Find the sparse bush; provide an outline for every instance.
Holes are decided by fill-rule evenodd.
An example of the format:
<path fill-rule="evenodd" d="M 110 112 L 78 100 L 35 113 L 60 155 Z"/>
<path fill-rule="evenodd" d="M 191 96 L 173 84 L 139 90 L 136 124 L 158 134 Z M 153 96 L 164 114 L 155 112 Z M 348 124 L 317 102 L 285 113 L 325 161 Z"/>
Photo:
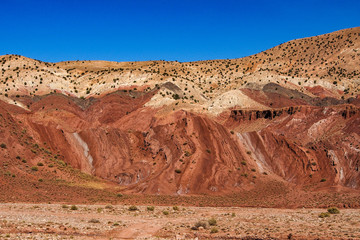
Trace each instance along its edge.
<path fill-rule="evenodd" d="M 242 161 L 241 164 L 245 166 L 246 165 L 246 161 Z"/>
<path fill-rule="evenodd" d="M 173 206 L 173 210 L 178 211 L 179 211 L 179 207 L 177 206 Z"/>
<path fill-rule="evenodd" d="M 154 211 L 155 207 L 154 209 L 154 206 L 148 206 L 147 209 L 149 211 Z"/>
<path fill-rule="evenodd" d="M 92 219 L 88 221 L 90 222 L 88 223 L 99 223 L 101 222 L 97 219 Z"/>
<path fill-rule="evenodd" d="M 64 204 L 65 205 L 62 205 L 63 210 L 64 209 L 67 209 L 68 207 L 68 206 Z"/>
<path fill-rule="evenodd" d="M 195 225 L 190 229 L 194 230 L 197 230 L 201 227 L 205 229 L 207 228 L 207 222 L 203 221 L 199 221 L 195 223 Z"/>
<path fill-rule="evenodd" d="M 165 209 L 162 213 L 165 215 L 169 215 L 169 212 L 166 210 Z"/>
<path fill-rule="evenodd" d="M 327 209 L 328 213 L 333 214 L 339 214 L 340 212 L 338 208 L 335 207 L 331 207 Z"/>
<path fill-rule="evenodd" d="M 319 181 L 321 182 L 325 182 L 326 180 L 327 179 L 323 178 Z"/>
<path fill-rule="evenodd" d="M 30 169 L 33 171 L 38 171 L 38 167 L 34 166 Z"/>
<path fill-rule="evenodd" d="M 127 209 L 130 211 L 136 211 L 139 209 L 137 207 L 133 205 L 134 206 L 131 206 Z"/>
<path fill-rule="evenodd" d="M 208 224 L 211 226 L 215 226 L 217 224 L 217 220 L 214 218 L 212 218 L 208 220 Z"/>
<path fill-rule="evenodd" d="M 112 209 L 115 208 L 111 205 L 107 205 L 106 204 L 105 209 Z"/>
<path fill-rule="evenodd" d="M 319 214 L 319 218 L 323 218 L 331 216 L 330 215 L 330 213 L 326 212 L 321 213 Z"/>
<path fill-rule="evenodd" d="M 180 98 L 181 97 L 177 94 L 173 94 L 172 96 L 174 100 L 179 100 Z"/>
<path fill-rule="evenodd" d="M 115 196 L 119 197 L 123 197 L 123 194 L 119 193 Z"/>
<path fill-rule="evenodd" d="M 43 166 L 45 165 L 41 162 L 39 162 L 38 161 L 37 166 Z"/>
<path fill-rule="evenodd" d="M 70 209 L 73 210 L 78 210 L 78 207 L 76 205 L 72 205 Z"/>
<path fill-rule="evenodd" d="M 213 227 L 210 232 L 211 233 L 218 233 L 218 229 L 215 227 Z"/>
<path fill-rule="evenodd" d="M 42 182 L 43 182 L 43 179 L 40 179 L 37 181 Z"/>

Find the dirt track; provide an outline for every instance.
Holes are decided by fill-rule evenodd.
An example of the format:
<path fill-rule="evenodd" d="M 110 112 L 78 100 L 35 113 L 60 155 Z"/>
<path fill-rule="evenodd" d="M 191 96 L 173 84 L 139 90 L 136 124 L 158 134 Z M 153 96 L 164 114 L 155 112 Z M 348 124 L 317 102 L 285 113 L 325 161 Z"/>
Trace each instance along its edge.
<path fill-rule="evenodd" d="M 178 207 L 178 211 L 170 207 L 155 207 L 155 211 L 148 211 L 146 206 L 138 206 L 139 210 L 135 211 L 129 211 L 129 206 L 119 205 L 77 205 L 78 210 L 71 210 L 71 205 L 51 204 L 32 204 L 10 203 L 0 205 L 0 238 L 13 239 L 160 239 L 164 238 L 173 239 L 233 239 L 278 239 L 288 239 L 290 235 L 292 239 L 360 239 L 360 210 L 348 209 L 341 210 L 340 214 L 335 214 L 325 218 L 318 218 L 319 213 L 327 211 L 323 209 L 273 209 L 251 208 L 218 208 Z M 211 217 L 217 220 L 216 226 L 207 225 L 205 229 L 191 230 L 196 222 L 203 220 L 207 222 Z M 218 233 L 210 233 L 212 228 L 216 228 Z M 168 215 L 164 215 L 164 211 L 168 211 Z"/>

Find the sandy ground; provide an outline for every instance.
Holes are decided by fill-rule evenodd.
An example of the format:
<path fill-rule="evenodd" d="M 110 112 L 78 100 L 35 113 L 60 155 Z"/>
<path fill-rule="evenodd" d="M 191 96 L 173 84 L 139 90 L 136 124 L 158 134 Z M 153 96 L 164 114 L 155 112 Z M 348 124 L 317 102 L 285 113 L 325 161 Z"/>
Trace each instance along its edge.
<path fill-rule="evenodd" d="M 339 214 L 334 214 L 324 218 L 319 218 L 319 213 L 326 212 L 326 209 L 288 209 L 242 208 L 179 207 L 177 209 L 172 206 L 155 206 L 153 211 L 147 210 L 147 206 L 137 206 L 138 211 L 130 211 L 129 206 L 121 205 L 77 205 L 77 210 L 71 210 L 71 205 L 51 204 L 35 204 L 8 203 L 0 205 L 0 239 L 360 239 L 360 209 L 341 209 Z M 201 227 L 197 230 L 190 229 L 199 221 L 207 222 L 205 228 Z M 207 221 L 213 217 L 217 224 L 211 227 Z"/>

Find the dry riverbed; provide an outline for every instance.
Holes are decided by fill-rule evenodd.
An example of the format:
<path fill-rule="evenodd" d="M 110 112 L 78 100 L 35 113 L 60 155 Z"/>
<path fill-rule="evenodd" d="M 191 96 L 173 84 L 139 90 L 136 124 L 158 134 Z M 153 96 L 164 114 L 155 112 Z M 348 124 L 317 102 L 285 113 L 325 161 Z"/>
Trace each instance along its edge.
<path fill-rule="evenodd" d="M 218 208 L 208 207 L 154 206 L 153 210 L 147 206 L 137 206 L 137 210 L 129 210 L 130 206 L 120 205 L 85 205 L 37 204 L 5 203 L 0 205 L 0 239 L 360 239 L 360 209 L 340 209 L 340 214 L 332 214 L 328 217 L 320 218 L 319 214 L 327 209 L 279 209 L 257 208 L 234 208 L 224 207 Z"/>

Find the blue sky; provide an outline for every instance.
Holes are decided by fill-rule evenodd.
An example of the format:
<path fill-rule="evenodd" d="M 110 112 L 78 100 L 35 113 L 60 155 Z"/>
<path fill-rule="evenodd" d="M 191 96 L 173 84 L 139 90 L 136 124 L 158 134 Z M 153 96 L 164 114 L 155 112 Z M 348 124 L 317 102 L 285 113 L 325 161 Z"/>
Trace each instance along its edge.
<path fill-rule="evenodd" d="M 104 60 L 119 61 L 168 60 L 189 61 L 215 59 L 237 58 L 254 54 L 293 39 L 318 35 L 346 28 L 360 26 L 360 1 L 356 0 L 327 1 L 313 0 L 286 1 L 224 0 L 215 1 L 211 0 L 123 0 L 82 1 L 72 0 L 0 0 L 0 54 L 18 54 L 45 61 L 55 62 L 66 60 Z"/>

